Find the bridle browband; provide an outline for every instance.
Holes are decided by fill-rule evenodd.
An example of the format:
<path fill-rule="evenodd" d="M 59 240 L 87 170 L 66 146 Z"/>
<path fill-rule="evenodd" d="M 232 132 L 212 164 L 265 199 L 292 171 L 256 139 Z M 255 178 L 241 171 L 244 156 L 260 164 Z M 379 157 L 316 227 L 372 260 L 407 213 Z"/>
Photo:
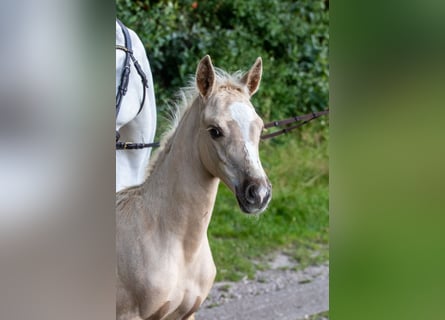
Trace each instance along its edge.
<path fill-rule="evenodd" d="M 137 115 L 141 112 L 145 102 L 146 96 L 146 91 L 148 87 L 148 83 L 147 78 L 140 65 L 133 53 L 132 48 L 131 38 L 128 30 L 122 22 L 118 19 L 116 19 L 122 30 L 124 36 L 125 46 L 120 45 L 116 45 L 116 49 L 124 51 L 125 53 L 124 67 L 122 72 L 120 85 L 119 85 L 116 96 L 116 120 L 119 113 L 122 101 L 127 91 L 128 87 L 130 72 L 130 58 L 133 63 L 138 73 L 141 78 L 143 89 L 143 95 L 141 104 L 139 109 Z M 139 149 L 151 147 L 155 147 L 159 146 L 159 143 L 144 143 L 122 142 L 118 141 L 120 137 L 120 133 L 116 131 L 116 150 L 131 149 Z"/>

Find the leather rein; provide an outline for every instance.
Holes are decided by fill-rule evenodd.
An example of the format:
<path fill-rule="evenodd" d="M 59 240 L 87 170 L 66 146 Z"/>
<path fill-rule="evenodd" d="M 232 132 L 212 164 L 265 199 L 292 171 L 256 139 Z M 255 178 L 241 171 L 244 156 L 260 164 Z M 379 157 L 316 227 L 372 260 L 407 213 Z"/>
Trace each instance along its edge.
<path fill-rule="evenodd" d="M 296 129 L 313 120 L 329 113 L 329 108 L 319 112 L 313 112 L 309 114 L 298 116 L 293 117 L 278 121 L 274 121 L 270 122 L 264 124 L 264 129 L 275 127 L 279 127 L 302 121 L 302 122 L 292 126 L 289 126 L 283 129 L 267 134 L 261 136 L 261 140 L 265 140 L 287 133 L 292 130 Z"/>
<path fill-rule="evenodd" d="M 146 91 L 148 87 L 148 83 L 147 78 L 140 65 L 133 53 L 132 48 L 131 38 L 128 30 L 120 20 L 116 19 L 122 30 L 124 36 L 125 44 L 124 46 L 116 45 L 116 50 L 121 50 L 125 52 L 124 68 L 122 72 L 120 84 L 117 91 L 116 98 L 116 120 L 119 113 L 123 98 L 127 92 L 131 67 L 130 64 L 130 60 L 132 61 L 141 79 L 143 88 L 143 97 L 137 115 L 141 112 L 145 102 L 146 96 Z M 151 147 L 158 147 L 160 143 L 145 143 L 123 142 L 119 141 L 120 135 L 116 130 L 116 150 L 131 149 L 139 149 Z"/>

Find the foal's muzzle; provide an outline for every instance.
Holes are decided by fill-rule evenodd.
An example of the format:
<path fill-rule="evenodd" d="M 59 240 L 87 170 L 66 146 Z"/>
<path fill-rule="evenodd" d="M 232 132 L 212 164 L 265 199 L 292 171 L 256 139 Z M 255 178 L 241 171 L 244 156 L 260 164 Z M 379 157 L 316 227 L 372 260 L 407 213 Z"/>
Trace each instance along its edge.
<path fill-rule="evenodd" d="M 236 187 L 236 195 L 240 208 L 246 213 L 259 213 L 265 210 L 267 206 L 271 199 L 272 190 L 270 182 L 266 179 L 255 179 L 251 180 L 246 180 L 240 187 Z"/>

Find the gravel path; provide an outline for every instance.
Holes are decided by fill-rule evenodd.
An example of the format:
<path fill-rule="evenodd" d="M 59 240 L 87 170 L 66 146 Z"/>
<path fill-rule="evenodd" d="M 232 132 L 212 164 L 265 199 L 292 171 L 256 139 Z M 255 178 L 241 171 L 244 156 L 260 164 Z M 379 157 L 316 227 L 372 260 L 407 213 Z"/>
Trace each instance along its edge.
<path fill-rule="evenodd" d="M 239 282 L 225 282 L 215 283 L 209 295 L 196 315 L 196 320 L 260 320 L 265 319 L 294 320 L 307 319 L 311 316 L 329 310 L 329 267 L 327 263 L 319 266 L 312 266 L 300 271 L 293 271 L 292 267 L 297 265 L 284 254 L 278 254 L 270 265 L 271 269 L 266 271 L 259 271 L 253 280 L 243 280 Z"/>

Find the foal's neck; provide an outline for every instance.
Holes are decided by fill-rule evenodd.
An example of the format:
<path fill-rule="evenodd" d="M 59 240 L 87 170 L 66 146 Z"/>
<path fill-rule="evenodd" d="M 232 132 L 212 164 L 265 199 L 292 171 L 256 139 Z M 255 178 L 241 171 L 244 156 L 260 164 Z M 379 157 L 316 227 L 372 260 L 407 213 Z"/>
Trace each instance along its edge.
<path fill-rule="evenodd" d="M 200 110 L 199 99 L 195 101 L 182 117 L 175 132 L 171 137 L 158 159 L 149 178 L 152 190 L 147 192 L 157 194 L 165 201 L 156 201 L 161 204 L 153 214 L 159 214 L 158 218 L 164 221 L 163 226 L 175 233 L 184 236 L 189 242 L 200 241 L 206 234 L 216 196 L 219 180 L 210 174 L 202 164 L 199 154 L 198 138 L 199 134 Z"/>

